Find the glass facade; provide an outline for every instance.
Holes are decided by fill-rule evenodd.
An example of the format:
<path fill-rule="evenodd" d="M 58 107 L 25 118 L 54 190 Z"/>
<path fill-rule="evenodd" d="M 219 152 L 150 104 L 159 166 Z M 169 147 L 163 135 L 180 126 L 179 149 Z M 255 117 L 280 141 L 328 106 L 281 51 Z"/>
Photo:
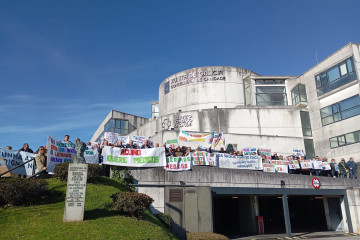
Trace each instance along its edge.
<path fill-rule="evenodd" d="M 295 105 L 299 103 L 300 102 L 307 102 L 307 98 L 305 85 L 301 84 L 298 84 L 296 87 L 295 86 L 291 92 L 292 100 L 292 104 Z"/>
<path fill-rule="evenodd" d="M 352 56 L 351 58 L 350 58 L 346 60 L 315 76 L 317 91 L 318 96 L 319 96 L 337 88 L 356 79 L 357 79 Z"/>
<path fill-rule="evenodd" d="M 131 128 L 129 128 L 129 122 L 128 120 L 116 119 L 111 119 L 105 124 L 104 128 L 104 132 L 113 132 L 118 133 L 122 135 L 126 135 L 130 132 Z"/>
<path fill-rule="evenodd" d="M 335 148 L 353 144 L 355 143 L 359 143 L 360 141 L 360 130 L 358 131 L 357 131 L 334 137 L 329 139 L 330 143 L 330 148 Z"/>
<path fill-rule="evenodd" d="M 323 126 L 336 122 L 355 116 L 360 114 L 360 99 L 359 95 L 356 95 L 349 98 L 321 109 L 320 110 L 321 117 L 322 123 Z"/>
<path fill-rule="evenodd" d="M 310 118 L 309 112 L 303 111 L 300 112 L 300 113 L 302 128 L 303 136 L 307 136 L 311 137 L 312 135 L 312 131 L 311 127 Z"/>
<path fill-rule="evenodd" d="M 262 106 L 281 105 L 287 105 L 287 98 L 286 93 L 285 86 L 257 86 L 256 89 L 256 101 L 258 106 Z"/>

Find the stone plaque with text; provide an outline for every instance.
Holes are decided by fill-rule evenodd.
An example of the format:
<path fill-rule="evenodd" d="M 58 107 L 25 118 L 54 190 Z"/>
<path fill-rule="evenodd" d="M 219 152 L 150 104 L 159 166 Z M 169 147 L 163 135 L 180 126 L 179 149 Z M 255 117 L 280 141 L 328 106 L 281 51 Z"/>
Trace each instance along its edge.
<path fill-rule="evenodd" d="M 69 164 L 68 175 L 67 187 L 65 203 L 64 219 L 63 220 L 64 222 L 83 221 L 84 215 L 85 196 L 86 192 L 87 175 L 88 165 L 86 164 L 76 164 L 72 163 Z"/>

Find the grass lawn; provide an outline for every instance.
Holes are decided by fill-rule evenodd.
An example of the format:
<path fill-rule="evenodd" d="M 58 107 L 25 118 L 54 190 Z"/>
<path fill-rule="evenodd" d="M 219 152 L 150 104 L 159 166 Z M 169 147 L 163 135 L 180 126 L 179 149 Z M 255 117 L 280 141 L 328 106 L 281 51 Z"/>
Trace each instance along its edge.
<path fill-rule="evenodd" d="M 38 205 L 19 207 L 8 207 L 4 209 L 0 208 L 0 239 L 59 239 L 165 239 L 178 239 L 166 228 L 148 211 L 144 215 L 142 220 L 138 220 L 131 218 L 118 215 L 107 206 L 113 201 L 110 197 L 114 193 L 122 191 L 122 185 L 116 180 L 103 177 L 95 184 L 87 184 L 87 188 L 84 218 L 84 222 L 70 223 L 62 223 L 64 213 L 66 188 L 66 183 L 53 178 L 48 179 L 49 184 L 50 194 L 40 199 Z"/>

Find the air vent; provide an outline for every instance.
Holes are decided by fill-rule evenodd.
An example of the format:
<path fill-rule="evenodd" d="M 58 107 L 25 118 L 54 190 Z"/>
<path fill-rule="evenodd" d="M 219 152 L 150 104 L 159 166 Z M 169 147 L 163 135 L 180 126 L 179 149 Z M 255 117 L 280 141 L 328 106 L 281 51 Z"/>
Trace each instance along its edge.
<path fill-rule="evenodd" d="M 181 189 L 170 189 L 170 202 L 183 202 L 183 190 Z"/>

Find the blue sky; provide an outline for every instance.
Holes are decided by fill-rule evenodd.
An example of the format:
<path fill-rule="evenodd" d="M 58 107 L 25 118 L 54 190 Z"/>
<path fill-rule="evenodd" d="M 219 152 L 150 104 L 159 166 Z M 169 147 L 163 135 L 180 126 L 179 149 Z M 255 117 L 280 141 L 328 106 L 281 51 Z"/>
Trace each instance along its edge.
<path fill-rule="evenodd" d="M 360 0 L 322 1 L 247 1 L 213 0 L 179 1 L 172 0 L 116 1 L 66 1 L 27 1 L 1 0 L 0 5 L 0 80 L 1 84 L 0 107 L 0 148 L 10 145 L 17 150 L 27 141 L 33 149 L 46 144 L 47 135 L 61 140 L 65 134 L 71 134 L 71 141 L 78 137 L 87 142 L 107 114 L 113 109 L 150 118 L 151 102 L 157 100 L 159 84 L 167 77 L 177 72 L 194 67 L 218 65 L 246 68 L 263 75 L 299 75 L 316 64 L 316 53 L 320 61 L 350 42 L 360 42 L 359 19 Z"/>

